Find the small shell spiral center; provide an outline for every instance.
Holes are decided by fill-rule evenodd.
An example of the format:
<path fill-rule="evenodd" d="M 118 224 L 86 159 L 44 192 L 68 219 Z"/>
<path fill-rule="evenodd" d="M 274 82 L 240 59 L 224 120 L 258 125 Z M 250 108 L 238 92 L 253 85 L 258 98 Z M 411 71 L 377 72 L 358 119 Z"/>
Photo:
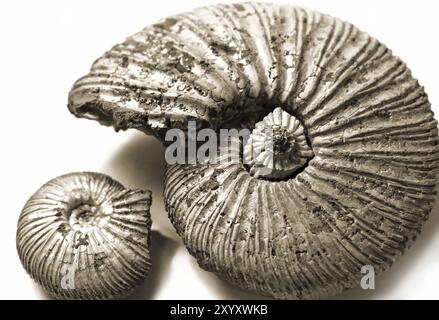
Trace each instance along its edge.
<path fill-rule="evenodd" d="M 281 108 L 278 107 L 256 124 L 248 141 L 244 146 L 244 158 L 249 166 L 249 171 L 251 175 L 258 177 L 274 180 L 281 180 L 289 177 L 303 167 L 314 154 L 307 141 L 304 129 L 299 120 Z"/>
<path fill-rule="evenodd" d="M 100 206 L 95 205 L 86 203 L 78 206 L 72 209 L 69 218 L 69 223 L 72 229 L 79 231 L 85 232 L 98 226 L 102 227 L 106 221 L 105 216 L 102 211 Z"/>
<path fill-rule="evenodd" d="M 113 210 L 112 209 L 111 204 L 104 202 L 100 199 L 92 192 L 82 189 L 72 189 L 66 196 L 68 201 L 59 209 L 62 213 L 65 219 L 64 228 L 70 229 L 84 233 L 89 232 L 98 227 L 104 227 L 108 220 Z"/>

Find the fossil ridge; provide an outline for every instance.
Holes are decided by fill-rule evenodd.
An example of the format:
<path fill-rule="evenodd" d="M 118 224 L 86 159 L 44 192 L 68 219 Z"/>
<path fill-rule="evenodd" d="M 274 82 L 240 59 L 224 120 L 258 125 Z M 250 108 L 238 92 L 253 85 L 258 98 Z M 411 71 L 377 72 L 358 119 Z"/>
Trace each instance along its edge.
<path fill-rule="evenodd" d="M 112 299 L 127 296 L 145 279 L 150 267 L 149 243 L 151 222 L 149 210 L 151 203 L 151 193 L 147 191 L 125 189 L 120 183 L 105 175 L 91 172 L 82 172 L 64 175 L 51 180 L 42 186 L 26 203 L 19 218 L 17 230 L 17 250 L 22 264 L 31 277 L 52 296 L 59 299 Z"/>
<path fill-rule="evenodd" d="M 380 42 L 349 23 L 317 12 L 287 5 L 252 2 L 210 6 L 174 16 L 146 28 L 114 47 L 95 62 L 89 74 L 78 80 L 69 95 L 69 110 L 77 116 L 92 119 L 119 129 L 135 128 L 162 138 L 168 128 L 185 128 L 188 120 L 196 119 L 200 127 L 221 128 L 249 128 L 256 138 L 262 136 L 258 130 L 268 115 L 278 111 L 295 118 L 304 130 L 298 137 L 284 128 L 280 136 L 284 142 L 302 138 L 306 161 L 291 160 L 293 150 L 284 146 L 285 153 L 274 159 L 273 165 L 281 164 L 272 180 L 260 177 L 241 163 L 167 166 L 165 182 L 165 199 L 170 218 L 189 251 L 202 267 L 243 288 L 279 298 L 318 298 L 337 294 L 360 283 L 362 265 L 372 265 L 378 274 L 388 268 L 415 241 L 435 202 L 439 151 L 437 126 L 426 94 L 405 64 Z"/>

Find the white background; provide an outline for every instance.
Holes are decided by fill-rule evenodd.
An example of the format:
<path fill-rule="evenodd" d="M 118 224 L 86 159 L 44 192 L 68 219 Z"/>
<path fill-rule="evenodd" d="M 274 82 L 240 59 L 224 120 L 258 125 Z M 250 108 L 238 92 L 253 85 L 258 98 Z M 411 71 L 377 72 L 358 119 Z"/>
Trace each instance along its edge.
<path fill-rule="evenodd" d="M 119 180 L 127 186 L 152 189 L 154 195 L 152 210 L 153 223 L 152 250 L 153 267 L 146 282 L 131 298 L 148 299 L 224 299 L 257 298 L 219 280 L 215 276 L 200 269 L 193 258 L 188 254 L 167 219 L 162 196 L 162 182 L 164 162 L 162 147 L 155 139 L 133 131 L 117 133 L 92 121 L 75 119 L 66 109 L 67 95 L 73 82 L 86 73 L 94 60 L 115 44 L 149 24 L 170 15 L 219 1 L 148 1 L 1 1 L 0 8 L 0 135 L 1 139 L 0 160 L 1 215 L 0 230 L 0 299 L 41 299 L 47 297 L 26 274 L 19 261 L 15 246 L 16 221 L 26 200 L 44 182 L 54 177 L 68 172 L 88 170 L 104 172 Z M 439 115 L 439 69 L 437 33 L 439 29 L 439 1 L 327 1 L 290 1 L 290 3 L 314 9 L 350 21 L 386 44 L 407 63 L 428 93 L 435 113 Z M 374 299 L 439 299 L 439 206 L 437 205 L 417 242 L 391 269 L 377 278 L 376 290 L 366 291 L 359 289 L 350 290 L 337 298 Z"/>

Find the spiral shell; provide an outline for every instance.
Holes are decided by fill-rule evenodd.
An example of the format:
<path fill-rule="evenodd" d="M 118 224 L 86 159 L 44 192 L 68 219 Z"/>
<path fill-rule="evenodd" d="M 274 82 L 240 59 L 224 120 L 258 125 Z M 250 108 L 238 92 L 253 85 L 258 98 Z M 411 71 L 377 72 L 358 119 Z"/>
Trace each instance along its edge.
<path fill-rule="evenodd" d="M 170 218 L 191 253 L 202 267 L 243 288 L 280 298 L 315 298 L 337 294 L 360 283 L 362 266 L 371 265 L 377 274 L 388 268 L 415 240 L 434 203 L 439 152 L 437 124 L 424 91 L 405 64 L 380 42 L 348 23 L 321 13 L 290 6 L 261 3 L 245 3 L 205 7 L 169 18 L 146 28 L 116 46 L 95 62 L 89 74 L 75 82 L 69 97 L 69 110 L 77 116 L 94 119 L 118 129 L 135 128 L 162 138 L 168 128 L 186 127 L 188 120 L 196 119 L 199 127 L 222 128 L 246 128 L 253 130 L 249 144 L 244 147 L 243 158 L 266 139 L 265 129 L 279 130 L 284 152 L 264 150 L 274 155 L 271 164 L 272 173 L 266 177 L 258 175 L 258 162 L 249 166 L 233 162 L 190 165 L 172 165 L 167 168 L 165 183 L 165 199 Z"/>
<path fill-rule="evenodd" d="M 248 163 L 250 167 L 249 171 L 251 175 L 274 179 L 282 179 L 289 176 L 304 166 L 307 161 L 314 155 L 307 142 L 303 127 L 298 119 L 279 108 L 277 108 L 260 122 L 256 124 L 249 139 L 243 147 L 243 151 L 244 163 Z M 265 174 L 262 169 L 270 169 Z"/>
<path fill-rule="evenodd" d="M 64 175 L 51 180 L 42 186 L 27 202 L 23 209 L 18 222 L 17 237 L 17 248 L 20 259 L 28 274 L 36 281 L 52 296 L 59 299 L 104 299 L 119 298 L 130 294 L 145 278 L 150 267 L 149 244 L 149 236 L 151 223 L 149 211 L 151 200 L 150 191 L 132 190 L 126 189 L 118 182 L 103 174 L 88 172 L 81 172 Z"/>

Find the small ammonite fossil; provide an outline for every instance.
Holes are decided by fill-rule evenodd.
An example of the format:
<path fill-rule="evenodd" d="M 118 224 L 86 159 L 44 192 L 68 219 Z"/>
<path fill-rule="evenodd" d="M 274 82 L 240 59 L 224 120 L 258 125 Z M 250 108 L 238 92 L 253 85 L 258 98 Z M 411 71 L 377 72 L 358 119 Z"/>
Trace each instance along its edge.
<path fill-rule="evenodd" d="M 89 172 L 80 172 L 68 174 L 52 179 L 41 187 L 26 203 L 19 218 L 17 233 L 17 249 L 22 264 L 31 277 L 52 296 L 59 299 L 107 299 L 120 298 L 129 294 L 145 279 L 150 267 L 149 239 L 151 222 L 149 210 L 151 203 L 151 192 L 126 189 L 123 185 L 104 174 Z"/>
<path fill-rule="evenodd" d="M 405 64 L 384 45 L 351 24 L 324 14 L 292 6 L 250 2 L 210 6 L 174 16 L 146 28 L 114 47 L 95 62 L 89 73 L 74 84 L 69 96 L 69 109 L 74 115 L 96 120 L 119 129 L 135 128 L 163 139 L 169 128 L 186 128 L 189 120 L 196 120 L 199 128 L 243 128 L 252 132 L 250 139 L 241 148 L 242 160 L 256 151 L 260 154 L 247 164 L 232 162 L 168 166 L 165 179 L 165 202 L 172 222 L 188 249 L 202 267 L 239 286 L 263 294 L 281 298 L 315 298 L 333 295 L 360 284 L 362 266 L 371 265 L 377 274 L 388 268 L 415 240 L 428 216 L 435 201 L 439 152 L 437 125 L 426 94 Z M 264 147 L 268 138 L 272 141 L 271 147 Z"/>

